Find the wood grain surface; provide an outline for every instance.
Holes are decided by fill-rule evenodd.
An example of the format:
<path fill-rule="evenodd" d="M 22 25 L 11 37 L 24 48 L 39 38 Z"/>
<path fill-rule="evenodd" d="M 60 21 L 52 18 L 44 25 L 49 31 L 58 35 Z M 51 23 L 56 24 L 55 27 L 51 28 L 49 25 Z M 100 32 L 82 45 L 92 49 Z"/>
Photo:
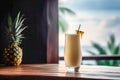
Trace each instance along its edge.
<path fill-rule="evenodd" d="M 82 65 L 81 64 L 79 72 L 74 73 L 70 73 L 66 72 L 66 68 L 65 68 L 64 64 L 22 64 L 21 66 L 15 67 L 10 67 L 12 66 L 7 67 L 3 65 L 0 65 L 0 80 L 49 80 L 47 79 L 54 80 L 62 80 L 60 79 L 65 80 L 120 80 L 120 67 L 116 67 L 104 66 Z"/>

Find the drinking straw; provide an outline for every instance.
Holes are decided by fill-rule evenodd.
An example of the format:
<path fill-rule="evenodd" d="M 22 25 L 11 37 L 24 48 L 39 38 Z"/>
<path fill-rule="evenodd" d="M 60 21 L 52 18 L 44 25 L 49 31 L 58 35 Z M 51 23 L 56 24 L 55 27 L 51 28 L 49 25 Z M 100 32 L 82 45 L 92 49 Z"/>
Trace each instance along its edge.
<path fill-rule="evenodd" d="M 81 23 L 78 28 L 78 31 L 80 31 Z"/>

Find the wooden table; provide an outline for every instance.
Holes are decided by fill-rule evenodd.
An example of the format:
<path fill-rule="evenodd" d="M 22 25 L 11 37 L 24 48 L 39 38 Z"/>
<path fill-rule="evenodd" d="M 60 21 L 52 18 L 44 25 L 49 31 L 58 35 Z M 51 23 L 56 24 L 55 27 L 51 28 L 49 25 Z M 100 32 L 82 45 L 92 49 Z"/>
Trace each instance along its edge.
<path fill-rule="evenodd" d="M 0 65 L 0 80 L 120 80 L 120 67 L 115 67 L 103 66 L 99 66 L 85 65 L 81 65 L 79 72 L 73 73 L 67 73 L 64 65 L 60 64 L 22 64 L 21 66 L 17 67 L 6 67 L 2 65 Z"/>

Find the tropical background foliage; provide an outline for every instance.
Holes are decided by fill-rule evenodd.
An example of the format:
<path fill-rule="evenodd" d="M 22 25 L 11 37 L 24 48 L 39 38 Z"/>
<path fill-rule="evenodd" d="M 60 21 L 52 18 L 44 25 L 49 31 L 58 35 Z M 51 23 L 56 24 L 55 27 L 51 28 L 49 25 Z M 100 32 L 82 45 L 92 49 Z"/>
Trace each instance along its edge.
<path fill-rule="evenodd" d="M 105 43 L 107 43 L 106 48 L 107 46 L 107 49 L 102 46 L 98 43 L 94 42 L 92 42 L 92 46 L 97 50 L 97 53 L 93 52 L 89 50 L 87 51 L 93 55 L 120 55 L 120 44 L 115 44 L 115 36 L 112 34 L 111 34 L 109 39 L 110 40 Z M 97 65 L 102 65 L 115 66 L 119 66 L 120 65 L 120 61 L 118 60 L 99 60 L 101 61 L 96 61 Z"/>
<path fill-rule="evenodd" d="M 64 31 L 65 33 L 68 28 L 68 24 L 64 17 L 64 15 L 67 15 L 65 14 L 70 15 L 75 15 L 75 12 L 72 10 L 64 6 L 63 7 L 61 2 L 59 6 L 59 7 L 58 11 L 59 9 L 58 13 L 59 11 L 59 31 L 64 33 Z"/>

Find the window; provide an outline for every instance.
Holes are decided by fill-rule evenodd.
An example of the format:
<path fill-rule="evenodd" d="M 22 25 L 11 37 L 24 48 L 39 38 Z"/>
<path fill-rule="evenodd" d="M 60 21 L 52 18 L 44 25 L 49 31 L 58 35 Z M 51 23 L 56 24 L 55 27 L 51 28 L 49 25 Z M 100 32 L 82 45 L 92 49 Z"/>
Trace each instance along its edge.
<path fill-rule="evenodd" d="M 64 19 L 64 23 L 65 21 L 67 22 L 62 24 L 66 26 L 67 26 L 66 30 L 65 32 L 68 32 L 73 33 L 78 27 L 81 23 L 81 30 L 85 32 L 82 39 L 81 43 L 82 53 L 83 56 L 90 55 L 120 55 L 120 35 L 119 37 L 120 31 L 119 33 L 120 27 L 120 4 L 119 6 L 120 0 L 84 0 L 59 0 L 59 9 L 61 6 L 69 9 L 75 13 L 71 15 L 69 11 L 67 12 L 69 13 L 64 13 L 62 16 Z M 65 33 L 60 31 L 59 32 L 59 55 L 60 57 L 64 55 L 64 35 Z M 114 61 L 110 60 L 108 61 L 98 61 L 100 62 L 94 61 L 83 61 L 83 64 L 95 64 L 99 63 L 107 65 L 114 63 Z M 118 66 L 120 63 L 119 59 L 117 62 Z M 60 18 L 61 16 L 60 10 L 59 12 Z M 60 63 L 64 63 L 64 61 L 60 61 Z M 99 49 L 102 48 L 102 50 Z M 109 62 L 109 64 L 106 63 Z"/>

